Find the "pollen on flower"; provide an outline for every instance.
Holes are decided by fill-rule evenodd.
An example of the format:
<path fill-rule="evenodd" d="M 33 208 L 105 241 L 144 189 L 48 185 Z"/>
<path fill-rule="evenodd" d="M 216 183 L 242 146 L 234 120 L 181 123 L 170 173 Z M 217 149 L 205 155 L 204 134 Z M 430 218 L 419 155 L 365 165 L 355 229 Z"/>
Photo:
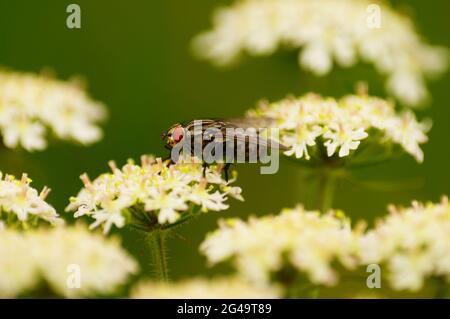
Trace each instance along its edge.
<path fill-rule="evenodd" d="M 113 161 L 108 162 L 112 172 L 101 175 L 94 180 L 90 180 L 86 173 L 81 176 L 84 186 L 76 197 L 71 199 L 65 211 L 75 211 L 75 217 L 86 215 L 95 220 L 91 227 L 95 228 L 101 225 L 105 233 L 109 232 L 112 226 L 120 227 L 129 224 L 145 231 L 151 231 L 156 228 L 165 228 L 180 221 L 184 221 L 201 212 L 216 211 L 221 211 L 228 208 L 226 202 L 230 196 L 242 201 L 241 188 L 231 185 L 233 180 L 227 182 L 222 178 L 220 168 L 216 166 L 210 166 L 204 171 L 201 163 L 186 163 L 170 164 L 152 156 L 141 156 L 141 165 L 137 165 L 130 161 L 120 169 Z"/>
<path fill-rule="evenodd" d="M 334 262 L 338 261 L 344 268 L 351 269 L 357 265 L 358 234 L 351 230 L 349 219 L 343 218 L 341 212 L 337 218 L 333 213 L 321 216 L 318 211 L 306 211 L 299 205 L 294 209 L 285 209 L 278 215 L 250 218 L 247 222 L 237 219 L 221 220 L 219 229 L 210 233 L 200 247 L 201 252 L 207 257 L 208 261 L 212 264 L 231 259 L 239 273 L 253 282 L 261 284 L 269 282 L 272 274 L 283 269 L 288 263 L 300 272 L 305 273 L 314 284 L 335 285 L 338 280 L 338 274 L 333 268 Z"/>
<path fill-rule="evenodd" d="M 429 121 L 418 122 L 413 112 L 397 113 L 393 103 L 380 98 L 369 96 L 364 93 L 357 95 L 348 95 L 338 99 L 324 97 L 311 93 L 297 98 L 289 97 L 275 103 L 262 102 L 254 109 L 247 112 L 247 117 L 253 118 L 262 117 L 274 119 L 274 123 L 280 130 L 280 141 L 290 149 L 283 154 L 309 160 L 313 155 L 315 159 L 325 156 L 321 150 L 322 145 L 325 149 L 326 156 L 348 157 L 353 151 L 358 149 L 361 143 L 383 147 L 388 147 L 393 144 L 401 147 L 405 152 L 410 154 L 419 162 L 423 162 L 423 153 L 419 145 L 428 141 L 426 133 L 430 128 Z"/>
<path fill-rule="evenodd" d="M 15 148 L 20 146 L 29 151 L 42 150 L 47 147 L 46 135 L 48 131 L 59 139 L 75 141 L 84 144 L 90 144 L 101 139 L 102 133 L 98 123 L 105 119 L 106 108 L 100 103 L 91 99 L 80 85 L 74 82 L 65 82 L 42 75 L 0 70 L 0 133 L 3 138 L 3 142 L 6 147 Z"/>
<path fill-rule="evenodd" d="M 417 34 L 410 19 L 394 10 L 383 1 L 356 0 L 240 0 L 228 7 L 221 7 L 214 15 L 212 29 L 201 34 L 194 39 L 193 46 L 198 56 L 209 60 L 218 65 L 228 65 L 244 53 L 256 56 L 273 54 L 278 47 L 301 48 L 298 60 L 301 66 L 319 76 L 327 74 L 333 68 L 333 60 L 342 67 L 349 67 L 357 63 L 359 54 L 360 60 L 373 64 L 377 71 L 387 76 L 387 89 L 404 104 L 414 106 L 423 102 L 428 96 L 425 80 L 446 71 L 448 67 L 448 51 L 444 48 L 432 46 L 424 42 L 421 36 Z M 374 3 L 378 5 L 382 14 L 379 29 L 368 26 L 367 8 Z"/>
<path fill-rule="evenodd" d="M 44 221 L 54 225 L 59 225 L 64 224 L 64 220 L 60 218 L 55 209 L 49 204 L 45 200 L 51 189 L 44 187 L 40 193 L 35 189 L 30 186 L 31 181 L 25 173 L 20 180 L 16 179 L 13 175 L 6 174 L 4 177 L 0 171 L 0 218 L 5 223 L 6 227 L 12 227 L 16 226 L 23 227 L 29 227 L 40 221 Z"/>

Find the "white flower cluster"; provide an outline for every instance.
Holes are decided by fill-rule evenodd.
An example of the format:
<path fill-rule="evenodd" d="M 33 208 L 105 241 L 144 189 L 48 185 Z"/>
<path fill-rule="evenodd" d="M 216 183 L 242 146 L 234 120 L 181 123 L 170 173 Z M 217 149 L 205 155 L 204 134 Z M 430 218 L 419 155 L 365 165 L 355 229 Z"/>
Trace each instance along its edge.
<path fill-rule="evenodd" d="M 219 229 L 209 234 L 199 248 L 212 265 L 231 259 L 239 274 L 256 284 L 265 284 L 277 279 L 273 274 L 287 266 L 287 262 L 301 273 L 305 273 L 313 284 L 335 285 L 338 279 L 337 260 L 345 269 L 346 275 L 358 277 L 358 267 L 378 263 L 382 268 L 390 287 L 394 290 L 406 290 L 415 291 L 435 285 L 431 279 L 438 279 L 445 285 L 450 285 L 450 205 L 446 196 L 439 204 L 430 203 L 422 204 L 415 201 L 410 208 L 397 208 L 391 206 L 389 215 L 377 221 L 374 228 L 364 231 L 366 223 L 361 223 L 352 229 L 349 220 L 340 212 L 320 216 L 319 212 L 306 211 L 300 206 L 294 209 L 285 209 L 279 215 L 250 218 L 247 222 L 237 219 L 221 220 Z"/>
<path fill-rule="evenodd" d="M 94 228 L 103 224 L 105 234 L 109 231 L 112 225 L 123 227 L 127 221 L 123 212 L 136 209 L 147 218 L 156 217 L 156 222 L 161 225 L 174 223 L 179 219 L 181 214 L 198 205 L 201 212 L 226 210 L 229 206 L 225 203 L 229 195 L 243 201 L 240 187 L 233 187 L 221 177 L 221 170 L 217 167 L 206 168 L 204 178 L 202 164 L 196 163 L 170 165 L 159 158 L 155 159 L 149 156 L 141 156 L 141 166 L 135 164 L 131 161 L 121 169 L 117 168 L 114 162 L 110 162 L 112 173 L 101 174 L 95 181 L 90 181 L 86 174 L 81 177 L 85 186 L 76 197 L 72 198 L 66 211 L 75 211 L 75 218 L 87 214 L 96 220 L 90 227 Z"/>
<path fill-rule="evenodd" d="M 30 290 L 36 285 L 38 280 L 37 271 L 32 254 L 33 249 L 28 245 L 33 243 L 25 239 L 23 234 L 18 232 L 6 229 L 0 230 L 0 298 L 10 298 L 15 297 L 24 292 Z M 46 249 L 43 247 L 35 246 L 39 249 Z"/>
<path fill-rule="evenodd" d="M 332 157 L 336 152 L 340 158 L 349 155 L 351 150 L 356 150 L 362 141 L 368 137 L 368 142 L 384 145 L 391 143 L 398 144 L 408 153 L 415 157 L 418 162 L 423 162 L 423 153 L 419 145 L 428 141 L 426 134 L 431 124 L 418 122 L 413 112 L 407 111 L 398 114 L 395 110 L 394 104 L 377 97 L 372 97 L 365 94 L 345 96 L 337 100 L 333 98 L 324 97 L 314 94 L 308 94 L 298 98 L 289 98 L 270 104 L 263 102 L 255 109 L 248 112 L 247 117 L 267 117 L 275 120 L 275 124 L 280 130 L 280 141 L 291 149 L 285 152 L 286 155 L 301 158 L 310 159 L 310 149 L 318 144 L 319 137 L 326 148 L 327 157 Z M 316 153 L 321 153 L 314 147 Z"/>
<path fill-rule="evenodd" d="M 428 95 L 425 83 L 426 78 L 445 72 L 448 67 L 448 53 L 445 49 L 428 45 L 416 32 L 410 19 L 397 13 L 384 2 L 369 0 L 241 0 L 235 2 L 232 6 L 219 9 L 214 16 L 212 30 L 199 35 L 193 42 L 197 54 L 219 65 L 229 64 L 243 52 L 253 55 L 271 55 L 282 45 L 294 48 L 302 48 L 299 57 L 299 62 L 304 68 L 312 71 L 317 75 L 324 75 L 332 69 L 334 59 L 341 67 L 350 67 L 356 63 L 359 55 L 362 61 L 373 64 L 377 71 L 387 76 L 387 89 L 403 103 L 413 106 L 423 102 Z"/>
<path fill-rule="evenodd" d="M 0 71 L 0 130 L 5 146 L 11 148 L 20 146 L 29 151 L 46 149 L 47 145 L 45 137 L 47 128 L 58 138 L 65 140 L 73 140 L 84 144 L 88 144 L 98 141 L 102 136 L 102 131 L 96 124 L 105 118 L 106 112 L 104 106 L 98 102 L 92 100 L 80 86 L 75 83 L 64 82 L 41 75 L 37 75 L 29 73 L 22 73 L 7 71 Z"/>
<path fill-rule="evenodd" d="M 391 286 L 396 290 L 405 290 L 416 291 L 422 288 L 427 278 L 438 277 L 450 284 L 450 205 L 446 197 L 438 204 L 429 203 L 423 204 L 416 202 L 409 208 L 390 208 L 390 215 L 378 221 L 374 229 L 370 231 L 361 238 L 361 257 L 364 264 L 376 263 L 387 265 L 389 275 L 388 279 Z"/>
<path fill-rule="evenodd" d="M 31 181 L 25 173 L 20 180 L 16 179 L 13 175 L 4 175 L 0 171 L 0 220 L 3 219 L 7 227 L 13 223 L 18 222 L 23 225 L 32 226 L 41 219 L 53 225 L 60 225 L 65 222 L 61 219 L 54 208 L 49 204 L 45 200 L 50 190 L 45 187 L 40 193 L 29 185 Z"/>
<path fill-rule="evenodd" d="M 37 230 L 22 233 L 9 230 L 0 231 L 0 293 L 0 297 L 15 297 L 32 291 L 41 281 L 45 281 L 56 294 L 70 298 L 74 298 L 98 294 L 103 295 L 113 293 L 120 285 L 124 284 L 130 275 L 136 273 L 138 268 L 136 263 L 121 247 L 118 241 L 114 239 L 107 239 L 101 235 L 92 233 L 81 227 L 57 227 L 57 228 Z M 70 275 L 74 277 L 72 281 Z"/>
<path fill-rule="evenodd" d="M 356 265 L 357 259 L 358 238 L 356 233 L 351 230 L 350 222 L 339 213 L 323 215 L 315 211 L 306 211 L 300 205 L 294 209 L 285 209 L 277 216 L 266 216 L 259 218 L 251 218 L 246 222 L 236 219 L 221 220 L 219 229 L 209 234 L 200 247 L 201 251 L 212 265 L 225 260 L 232 259 L 239 273 L 253 282 L 261 284 L 269 282 L 271 274 L 282 269 L 285 265 L 285 257 L 297 269 L 301 272 L 307 274 L 311 281 L 316 284 L 332 285 L 337 282 L 337 274 L 333 268 L 333 263 L 337 261 L 346 268 L 351 269 Z"/>
<path fill-rule="evenodd" d="M 236 277 L 223 277 L 211 279 L 196 278 L 175 283 L 158 283 L 150 282 L 139 284 L 130 297 L 138 299 L 272 299 L 280 297 L 280 290 L 274 287 L 257 287 L 252 285 L 240 278 Z"/>

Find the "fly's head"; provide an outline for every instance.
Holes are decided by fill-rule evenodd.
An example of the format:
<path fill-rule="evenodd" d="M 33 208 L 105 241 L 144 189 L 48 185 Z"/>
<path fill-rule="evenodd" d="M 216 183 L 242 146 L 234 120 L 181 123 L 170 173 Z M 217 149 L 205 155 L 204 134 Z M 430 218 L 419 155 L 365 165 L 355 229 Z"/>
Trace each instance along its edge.
<path fill-rule="evenodd" d="M 174 147 L 177 144 L 182 141 L 185 136 L 185 130 L 183 126 L 181 124 L 177 123 L 170 127 L 167 131 L 162 134 L 162 138 L 164 142 L 166 147 L 170 149 Z"/>

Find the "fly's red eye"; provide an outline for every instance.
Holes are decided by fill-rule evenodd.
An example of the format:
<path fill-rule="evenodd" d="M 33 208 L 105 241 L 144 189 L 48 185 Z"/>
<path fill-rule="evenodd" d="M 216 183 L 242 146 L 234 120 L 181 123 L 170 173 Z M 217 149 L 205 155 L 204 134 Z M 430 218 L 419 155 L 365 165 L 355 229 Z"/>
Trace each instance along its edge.
<path fill-rule="evenodd" d="M 178 143 L 179 142 L 183 139 L 184 133 L 184 132 L 183 128 L 179 127 L 178 127 L 176 128 L 175 128 L 172 134 L 172 139 L 173 137 L 174 142 Z"/>

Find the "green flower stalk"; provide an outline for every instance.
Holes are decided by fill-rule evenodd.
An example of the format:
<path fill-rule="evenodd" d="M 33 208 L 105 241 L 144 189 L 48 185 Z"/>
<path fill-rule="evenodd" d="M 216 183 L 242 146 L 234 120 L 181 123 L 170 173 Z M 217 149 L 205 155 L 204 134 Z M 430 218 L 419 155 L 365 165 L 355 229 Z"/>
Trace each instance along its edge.
<path fill-rule="evenodd" d="M 166 282 L 168 281 L 168 274 L 169 270 L 168 269 L 165 242 L 166 238 L 165 237 L 165 232 L 161 230 L 156 230 L 147 236 L 150 236 L 149 240 L 151 244 L 151 248 L 153 259 L 154 264 L 155 274 L 159 281 Z"/>
<path fill-rule="evenodd" d="M 128 225 L 148 233 L 153 246 L 154 261 L 159 279 L 167 280 L 167 266 L 164 243 L 165 232 L 200 215 L 209 211 L 221 211 L 228 208 L 226 202 L 229 195 L 243 201 L 241 189 L 230 185 L 233 181 L 226 182 L 221 175 L 222 169 L 218 166 L 211 166 L 204 170 L 201 163 L 186 163 L 170 164 L 169 161 L 163 162 L 160 158 L 156 159 L 150 156 L 141 156 L 141 165 L 137 165 L 130 161 L 120 169 L 113 162 L 109 162 L 112 172 L 103 174 L 91 181 L 85 173 L 81 178 L 85 186 L 76 197 L 71 198 L 71 202 L 66 210 L 75 212 L 74 217 L 80 217 L 86 215 L 94 219 L 91 228 L 102 227 L 106 235 L 113 225 L 119 228 Z"/>

